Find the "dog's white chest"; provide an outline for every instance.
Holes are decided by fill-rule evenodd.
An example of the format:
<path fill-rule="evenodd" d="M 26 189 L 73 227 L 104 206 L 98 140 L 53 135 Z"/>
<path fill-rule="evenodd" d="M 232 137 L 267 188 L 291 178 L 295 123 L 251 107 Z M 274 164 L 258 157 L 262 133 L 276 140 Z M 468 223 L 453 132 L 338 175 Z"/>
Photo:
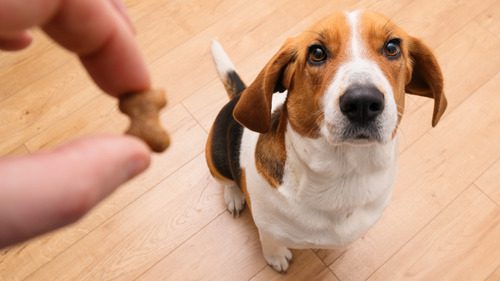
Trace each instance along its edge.
<path fill-rule="evenodd" d="M 323 144 L 313 140 L 297 140 L 292 133 L 287 134 L 287 156 L 283 184 L 277 188 L 273 188 L 257 173 L 253 156 L 257 135 L 251 131 L 245 130 L 242 142 L 241 165 L 246 172 L 247 186 L 250 197 L 253 217 L 260 231 L 271 235 L 289 248 L 329 248 L 343 246 L 359 238 L 379 219 L 389 200 L 396 171 L 395 142 L 373 149 L 366 147 L 346 147 L 336 151 L 330 147 L 326 149 Z"/>

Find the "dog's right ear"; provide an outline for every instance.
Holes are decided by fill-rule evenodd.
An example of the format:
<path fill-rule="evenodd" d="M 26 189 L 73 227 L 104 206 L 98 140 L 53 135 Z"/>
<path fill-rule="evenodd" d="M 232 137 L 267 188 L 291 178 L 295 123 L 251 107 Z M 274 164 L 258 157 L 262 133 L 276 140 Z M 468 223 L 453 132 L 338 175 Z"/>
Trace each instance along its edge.
<path fill-rule="evenodd" d="M 413 65 L 412 74 L 408 83 L 405 89 L 407 93 L 427 97 L 434 99 L 434 108 L 432 122 L 432 127 L 436 126 L 447 107 L 447 100 L 443 90 L 443 76 L 437 60 L 431 50 L 420 40 L 410 36 L 409 50 Z"/>
<path fill-rule="evenodd" d="M 233 117 L 241 124 L 251 130 L 261 133 L 265 133 L 269 131 L 271 126 L 271 116 L 272 94 L 276 92 L 283 92 L 289 88 L 293 76 L 294 70 L 289 65 L 295 58 L 296 54 L 296 50 L 292 39 L 288 39 L 278 52 L 273 57 L 260 72 L 255 80 L 243 91 L 239 100 L 233 112 Z"/>

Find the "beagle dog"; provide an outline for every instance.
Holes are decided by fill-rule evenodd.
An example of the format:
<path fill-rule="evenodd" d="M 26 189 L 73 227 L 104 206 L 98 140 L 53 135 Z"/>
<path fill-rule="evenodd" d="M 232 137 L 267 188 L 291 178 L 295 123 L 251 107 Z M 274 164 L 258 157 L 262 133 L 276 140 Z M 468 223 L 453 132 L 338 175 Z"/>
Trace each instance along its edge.
<path fill-rule="evenodd" d="M 354 11 L 346 13 L 338 12 L 323 19 L 298 36 L 287 40 L 281 48 L 264 67 L 252 83 L 247 88 L 219 43 L 212 43 L 212 52 L 217 69 L 230 98 L 217 116 L 209 135 L 206 147 L 206 160 L 211 173 L 224 187 L 224 198 L 229 212 L 237 216 L 247 202 L 257 228 L 265 261 L 278 272 L 286 271 L 292 256 L 290 249 L 341 247 L 361 237 L 380 218 L 390 199 L 397 169 L 397 133 L 404 109 L 406 93 L 435 99 L 431 125 L 435 126 L 446 109 L 447 101 L 443 93 L 443 79 L 437 60 L 428 47 L 418 39 L 409 35 L 386 17 L 372 12 Z"/>

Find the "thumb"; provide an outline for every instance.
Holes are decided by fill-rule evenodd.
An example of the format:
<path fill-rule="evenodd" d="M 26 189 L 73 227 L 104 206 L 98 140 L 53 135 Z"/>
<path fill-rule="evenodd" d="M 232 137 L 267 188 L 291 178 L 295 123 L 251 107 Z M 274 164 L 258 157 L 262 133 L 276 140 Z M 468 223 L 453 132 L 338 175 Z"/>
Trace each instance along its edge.
<path fill-rule="evenodd" d="M 0 36 L 0 48 L 1 50 L 12 51 L 20 50 L 25 48 L 30 45 L 32 41 L 32 37 L 30 32 L 28 31 L 23 31 L 18 33 L 12 34 L 8 36 L 6 35 Z"/>
<path fill-rule="evenodd" d="M 150 161 L 149 150 L 144 144 L 135 138 L 123 136 L 106 136 L 89 138 L 71 143 L 53 151 L 40 153 L 30 156 L 4 159 L 0 160 L 0 248 L 9 244 L 21 241 L 72 222 L 79 218 L 123 183 L 147 168 Z"/>

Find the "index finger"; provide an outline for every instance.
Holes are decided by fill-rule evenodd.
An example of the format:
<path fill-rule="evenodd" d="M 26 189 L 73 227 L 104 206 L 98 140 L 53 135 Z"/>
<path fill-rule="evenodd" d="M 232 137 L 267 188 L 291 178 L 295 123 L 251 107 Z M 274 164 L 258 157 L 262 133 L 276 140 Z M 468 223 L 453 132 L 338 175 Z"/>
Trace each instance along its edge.
<path fill-rule="evenodd" d="M 15 0 L 0 0 L 0 35 L 8 35 L 38 25 L 42 26 L 43 30 L 58 43 L 69 50 L 77 54 L 90 75 L 100 88 L 109 93 L 116 96 L 127 92 L 144 90 L 150 88 L 150 78 L 141 54 L 132 33 L 111 2 L 104 0 L 25 0 L 21 1 Z"/>

